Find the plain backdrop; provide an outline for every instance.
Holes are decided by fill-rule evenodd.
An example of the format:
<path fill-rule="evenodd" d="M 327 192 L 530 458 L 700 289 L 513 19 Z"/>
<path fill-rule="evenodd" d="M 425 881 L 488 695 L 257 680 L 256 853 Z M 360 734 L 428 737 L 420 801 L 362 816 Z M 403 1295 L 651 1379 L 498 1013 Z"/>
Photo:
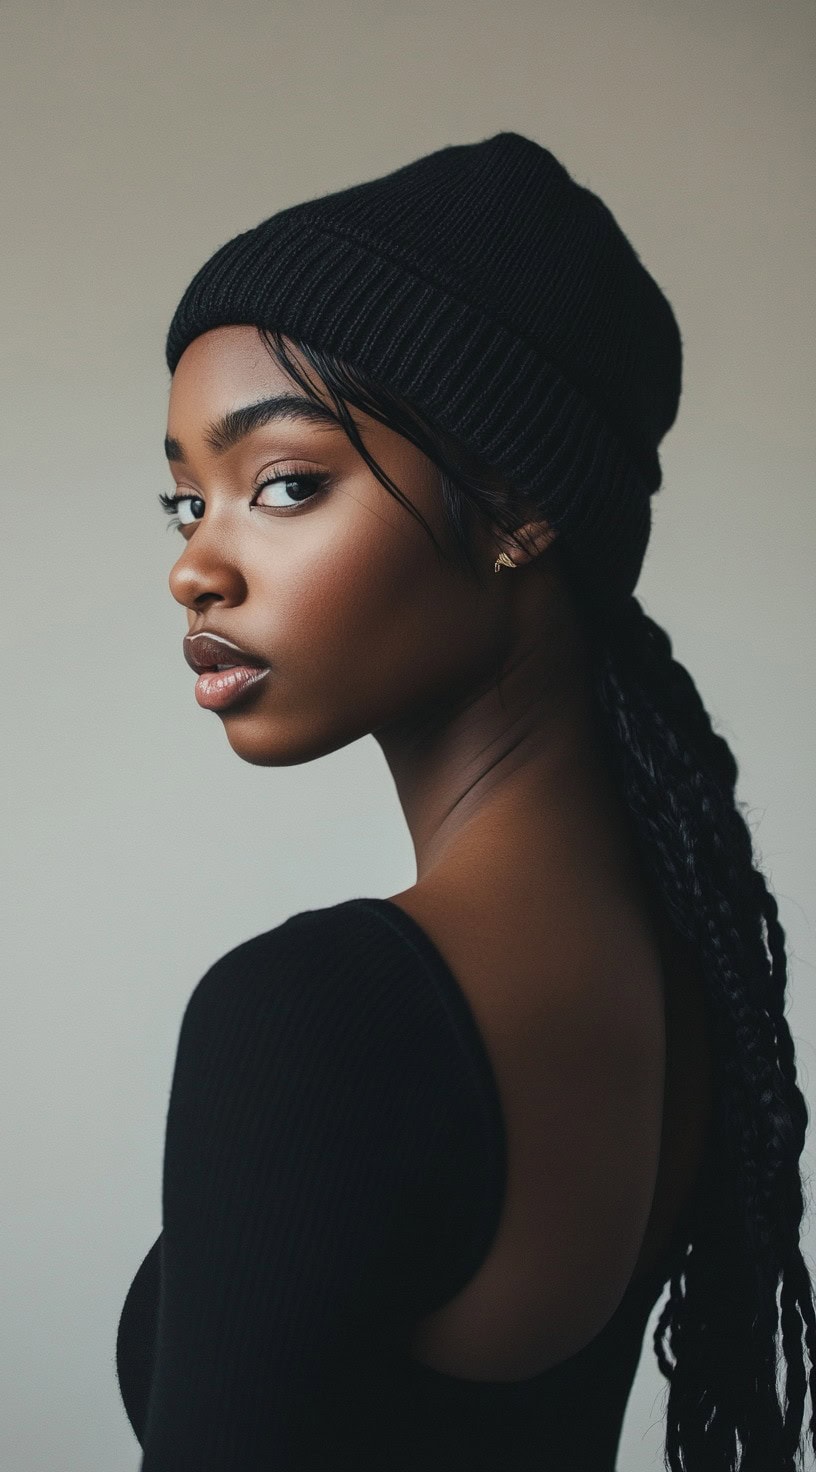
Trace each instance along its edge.
<path fill-rule="evenodd" d="M 232 753 L 218 716 L 198 708 L 180 646 L 187 622 L 166 581 L 182 543 L 156 501 L 171 485 L 162 454 L 169 380 L 162 349 L 171 314 L 190 277 L 219 244 L 285 205 L 377 175 L 441 146 L 511 129 L 533 136 L 606 201 L 674 306 L 685 344 L 681 414 L 662 447 L 664 478 L 638 596 L 670 635 L 740 765 L 739 795 L 780 908 L 789 946 L 789 1021 L 797 1044 L 801 1087 L 814 1101 L 814 630 L 814 52 L 816 9 L 805 0 L 468 0 L 185 3 L 6 0 L 0 11 L 3 253 L 2 408 L 2 709 L 4 808 L 2 1084 L 3 1152 L 0 1464 L 6 1472 L 136 1472 L 140 1454 L 117 1393 L 114 1334 L 128 1284 L 159 1229 L 163 1132 L 180 1017 L 198 978 L 223 951 L 301 910 L 364 894 L 390 895 L 414 881 L 413 851 L 385 762 L 373 738 L 296 769 L 254 768 Z M 654 1312 L 624 1427 L 620 1472 L 660 1468 L 665 1387 L 651 1345 Z"/>

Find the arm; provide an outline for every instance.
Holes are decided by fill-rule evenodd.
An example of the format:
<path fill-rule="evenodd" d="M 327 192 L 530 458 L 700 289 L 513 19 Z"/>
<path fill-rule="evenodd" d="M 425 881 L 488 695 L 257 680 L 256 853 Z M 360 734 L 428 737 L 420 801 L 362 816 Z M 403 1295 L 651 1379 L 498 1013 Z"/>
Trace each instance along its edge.
<path fill-rule="evenodd" d="M 141 1472 L 306 1472 L 311 1436 L 330 1455 L 328 1431 L 320 1443 L 321 1411 L 331 1402 L 331 1388 L 360 1345 L 371 1345 L 422 1308 L 410 1284 L 420 1282 L 422 1256 L 439 1250 L 432 1201 L 438 1202 L 442 1238 L 451 1241 L 438 1188 L 458 1150 L 474 1160 L 474 1077 L 444 1008 L 416 964 L 388 967 L 386 940 L 380 966 L 359 966 L 318 910 L 311 925 L 291 922 L 241 945 L 214 965 L 196 986 L 182 1019 L 168 1113 L 163 1178 L 162 1290 Z"/>

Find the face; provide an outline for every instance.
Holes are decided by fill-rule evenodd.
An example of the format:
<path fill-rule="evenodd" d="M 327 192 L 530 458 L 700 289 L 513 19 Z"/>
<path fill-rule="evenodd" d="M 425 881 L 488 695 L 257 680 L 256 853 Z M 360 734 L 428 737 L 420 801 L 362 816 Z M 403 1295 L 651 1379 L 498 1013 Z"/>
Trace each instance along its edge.
<path fill-rule="evenodd" d="M 293 765 L 333 751 L 371 732 L 380 738 L 445 705 L 453 693 L 493 678 L 506 600 L 496 595 L 493 565 L 499 547 L 480 527 L 474 534 L 474 553 L 486 576 L 478 581 L 438 553 L 424 528 L 378 480 L 340 426 L 287 416 L 256 427 L 225 448 L 208 442 L 208 430 L 229 411 L 281 393 L 303 397 L 301 389 L 277 364 L 252 325 L 213 329 L 192 341 L 179 360 L 171 384 L 167 431 L 173 453 L 170 464 L 179 503 L 181 552 L 168 578 L 172 594 L 186 610 L 187 634 L 208 630 L 251 652 L 271 669 L 218 714 L 233 750 L 247 761 L 263 765 Z M 437 469 L 412 443 L 358 410 L 351 409 L 363 442 L 385 472 L 430 523 L 441 546 L 447 545 Z M 294 359 L 314 382 L 314 374 L 287 340 Z M 317 383 L 323 403 L 331 402 L 324 386 Z"/>

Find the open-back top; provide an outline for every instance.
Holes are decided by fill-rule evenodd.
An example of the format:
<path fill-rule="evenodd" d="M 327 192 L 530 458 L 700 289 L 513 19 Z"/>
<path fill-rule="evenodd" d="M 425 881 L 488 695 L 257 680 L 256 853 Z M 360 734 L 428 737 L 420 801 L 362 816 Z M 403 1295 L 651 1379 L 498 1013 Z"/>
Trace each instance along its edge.
<path fill-rule="evenodd" d="M 505 1121 L 493 1067 L 469 1001 L 429 934 L 398 905 L 386 899 L 362 898 L 303 912 L 235 947 L 205 972 L 185 1006 L 167 1116 L 162 1193 L 164 1227 L 133 1278 L 120 1316 L 116 1366 L 124 1406 L 143 1451 L 142 1472 L 340 1472 L 613 1472 L 627 1402 L 651 1311 L 688 1241 L 696 1195 L 684 1211 L 659 1270 L 635 1278 L 603 1330 L 577 1353 L 524 1381 L 474 1381 L 439 1372 L 409 1353 L 410 1327 L 459 1291 L 485 1259 L 501 1215 L 508 1166 Z"/>

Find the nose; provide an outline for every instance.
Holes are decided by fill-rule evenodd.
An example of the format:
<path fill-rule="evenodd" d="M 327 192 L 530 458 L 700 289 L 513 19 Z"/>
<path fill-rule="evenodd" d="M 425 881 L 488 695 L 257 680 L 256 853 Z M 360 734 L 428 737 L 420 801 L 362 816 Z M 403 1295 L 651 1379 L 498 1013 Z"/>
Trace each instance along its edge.
<path fill-rule="evenodd" d="M 225 549 L 224 539 L 205 533 L 203 521 L 198 526 L 170 571 L 168 583 L 172 596 L 183 607 L 198 610 L 210 599 L 231 604 L 240 602 L 246 594 L 245 580 L 237 562 Z"/>

